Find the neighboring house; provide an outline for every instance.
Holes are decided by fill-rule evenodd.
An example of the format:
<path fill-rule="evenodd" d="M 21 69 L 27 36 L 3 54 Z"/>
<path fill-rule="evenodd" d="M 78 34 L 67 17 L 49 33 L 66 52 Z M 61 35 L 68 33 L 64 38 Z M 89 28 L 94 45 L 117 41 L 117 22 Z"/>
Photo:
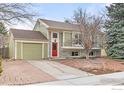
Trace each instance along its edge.
<path fill-rule="evenodd" d="M 85 51 L 84 47 L 82 47 L 79 41 L 80 37 L 80 32 L 79 25 L 75 24 L 71 24 L 62 22 L 55 21 L 43 19 L 38 19 L 35 25 L 33 30 L 31 31 L 28 30 L 10 29 L 10 42 L 9 46 L 10 54 L 10 58 L 19 59 L 34 59 L 53 58 L 57 58 L 82 57 L 85 55 Z M 101 50 L 99 42 L 101 38 L 100 33 L 96 38 L 94 43 L 94 47 L 92 49 L 92 53 L 90 53 L 90 56 L 101 56 Z"/>

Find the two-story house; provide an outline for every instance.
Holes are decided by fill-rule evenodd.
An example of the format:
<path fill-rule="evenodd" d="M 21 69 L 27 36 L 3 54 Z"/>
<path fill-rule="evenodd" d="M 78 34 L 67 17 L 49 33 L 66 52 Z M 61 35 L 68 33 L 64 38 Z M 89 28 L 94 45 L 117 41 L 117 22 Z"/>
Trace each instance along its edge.
<path fill-rule="evenodd" d="M 10 42 L 9 47 L 10 53 L 9 51 L 10 57 L 10 58 L 19 59 L 34 59 L 53 58 L 61 58 L 78 57 L 83 57 L 85 54 L 85 49 L 82 45 L 80 41 L 81 36 L 79 26 L 80 25 L 67 23 L 62 22 L 49 20 L 43 19 L 38 19 L 32 31 L 27 30 L 15 29 L 10 29 Z M 92 49 L 92 53 L 90 53 L 90 56 L 100 56 L 101 52 L 99 41 L 100 41 L 101 34 L 98 34 L 94 42 L 94 45 Z"/>

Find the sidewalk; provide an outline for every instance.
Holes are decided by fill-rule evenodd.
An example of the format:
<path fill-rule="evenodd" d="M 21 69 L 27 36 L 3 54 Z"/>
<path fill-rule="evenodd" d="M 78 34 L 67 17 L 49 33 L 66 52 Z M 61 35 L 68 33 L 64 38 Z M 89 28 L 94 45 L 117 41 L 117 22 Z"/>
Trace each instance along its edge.
<path fill-rule="evenodd" d="M 118 73 L 107 74 L 101 75 L 97 75 L 86 77 L 77 78 L 73 79 L 63 80 L 53 82 L 49 82 L 45 83 L 35 84 L 36 85 L 123 85 L 124 83 L 124 72 L 116 72 Z"/>

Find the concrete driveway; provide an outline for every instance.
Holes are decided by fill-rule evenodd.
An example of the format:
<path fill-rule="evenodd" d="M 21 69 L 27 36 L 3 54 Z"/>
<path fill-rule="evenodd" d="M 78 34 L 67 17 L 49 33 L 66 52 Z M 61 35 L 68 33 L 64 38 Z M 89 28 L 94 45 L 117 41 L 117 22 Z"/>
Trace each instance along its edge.
<path fill-rule="evenodd" d="M 35 67 L 28 63 L 23 60 L 3 60 L 2 67 L 3 71 L 0 77 L 0 85 L 25 85 L 39 83 L 47 82 L 56 81 L 57 79 L 53 77 L 47 73 L 46 73 L 43 71 Z"/>
<path fill-rule="evenodd" d="M 33 61 L 35 60 L 28 60 L 27 62 L 38 68 L 54 77 L 59 80 L 63 80 L 74 79 L 82 77 L 85 77 L 93 75 L 93 74 L 88 73 L 74 68 L 61 64 L 58 62 L 51 61 L 47 60 Z"/>

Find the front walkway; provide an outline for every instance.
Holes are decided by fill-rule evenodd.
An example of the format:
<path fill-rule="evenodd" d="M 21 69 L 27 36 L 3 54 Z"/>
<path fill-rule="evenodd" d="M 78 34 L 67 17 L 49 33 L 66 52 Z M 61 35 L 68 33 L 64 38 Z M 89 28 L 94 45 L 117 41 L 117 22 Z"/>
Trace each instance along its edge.
<path fill-rule="evenodd" d="M 124 72 L 119 72 L 115 73 L 101 75 L 97 75 L 86 77 L 82 77 L 73 79 L 65 80 L 57 81 L 44 83 L 34 84 L 35 85 L 124 85 Z"/>
<path fill-rule="evenodd" d="M 93 74 L 88 73 L 74 68 L 61 64 L 57 62 L 45 60 L 37 61 L 32 60 L 28 60 L 27 62 L 38 68 L 54 77 L 59 80 L 64 80 L 78 78 L 85 77 L 93 75 Z"/>

